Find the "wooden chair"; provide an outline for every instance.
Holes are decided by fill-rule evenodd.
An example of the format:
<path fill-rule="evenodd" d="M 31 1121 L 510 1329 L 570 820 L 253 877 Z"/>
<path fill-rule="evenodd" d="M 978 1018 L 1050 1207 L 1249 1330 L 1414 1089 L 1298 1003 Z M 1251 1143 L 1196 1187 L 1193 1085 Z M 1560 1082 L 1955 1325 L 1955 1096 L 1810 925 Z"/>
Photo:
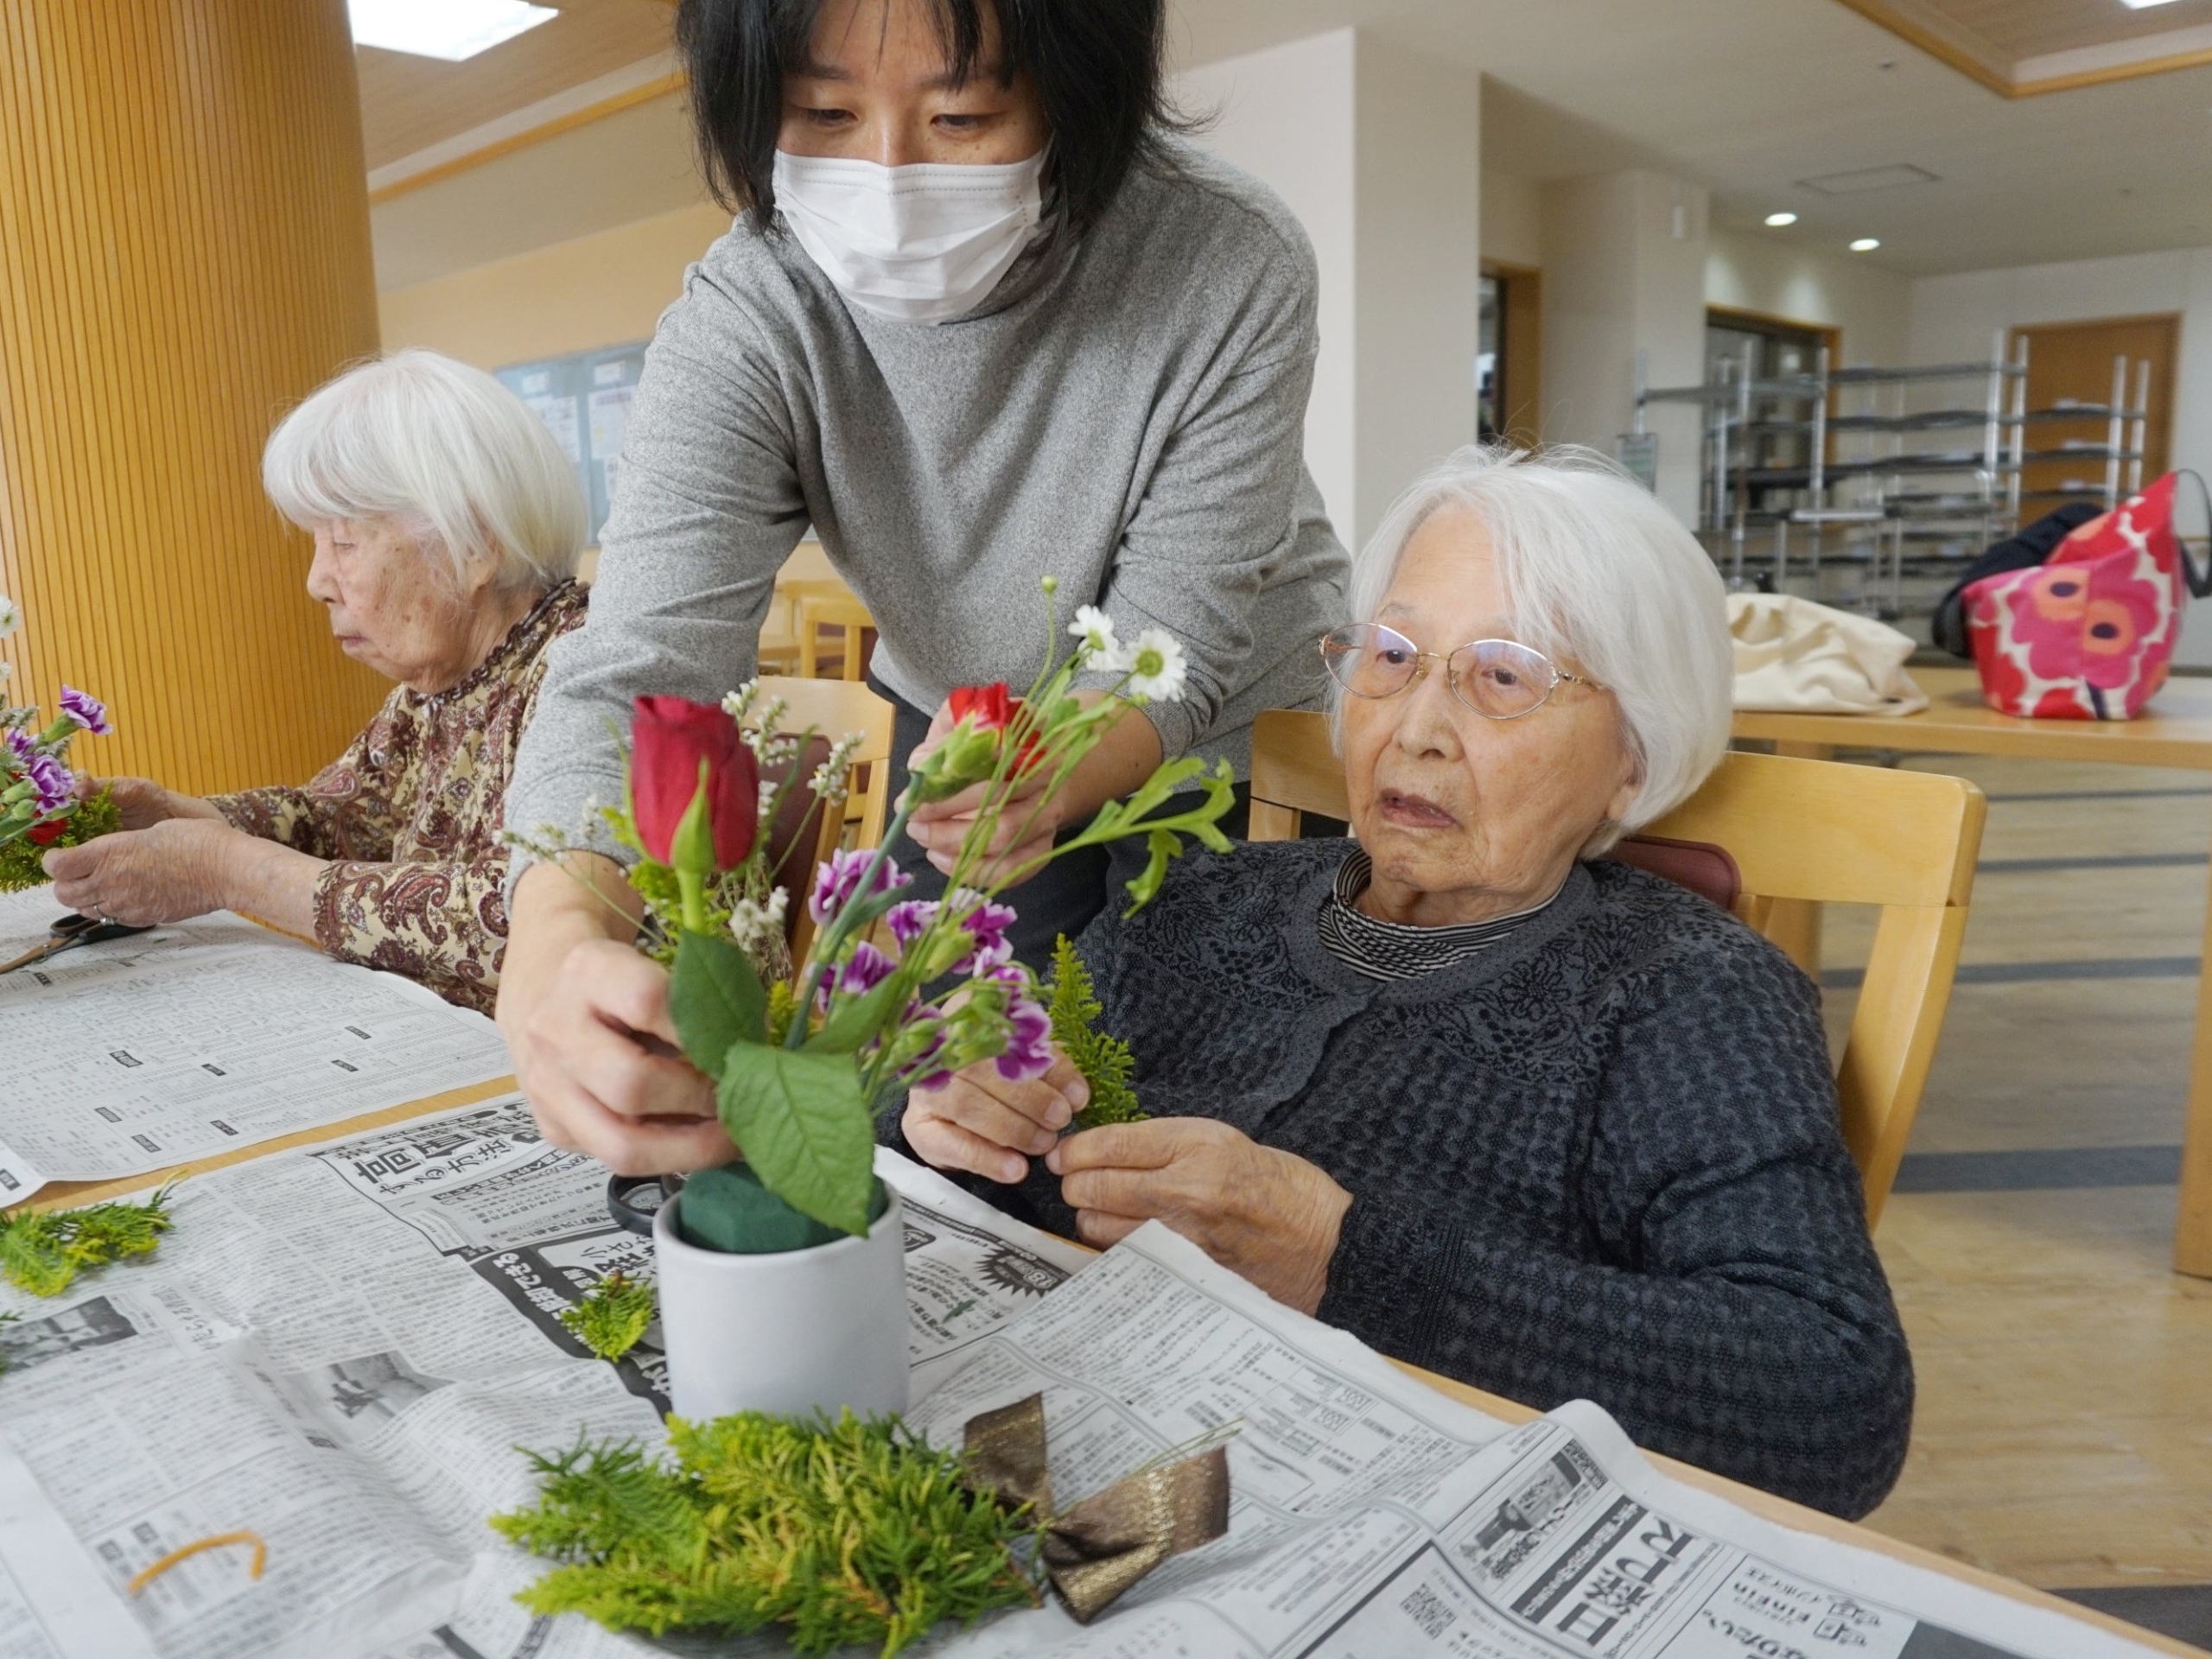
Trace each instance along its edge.
<path fill-rule="evenodd" d="M 875 631 L 874 620 L 863 603 L 841 582 L 800 579 L 781 583 L 778 591 L 791 597 L 798 651 L 798 676 L 813 679 L 827 671 L 820 638 L 824 628 L 831 631 L 837 641 L 836 652 L 836 677 L 853 683 L 864 680 L 868 636 Z"/>
<path fill-rule="evenodd" d="M 862 739 L 854 755 L 854 786 L 842 812 L 822 814 L 815 853 L 799 878 L 794 878 L 792 917 L 789 931 L 795 958 L 803 956 L 813 933 L 811 920 L 804 914 L 804 887 L 813 868 L 845 843 L 849 830 L 855 849 L 872 849 L 880 843 L 887 821 L 893 723 L 893 705 L 861 684 L 839 680 L 765 676 L 759 681 L 764 696 L 783 698 L 788 705 L 782 728 L 791 732 L 814 727 L 832 743 L 849 733 L 859 732 Z"/>
<path fill-rule="evenodd" d="M 1651 836 L 1720 845 L 1735 859 L 1743 880 L 1738 913 L 1764 931 L 1784 904 L 1855 903 L 1880 906 L 1878 926 L 1837 1077 L 1846 1141 L 1863 1175 L 1870 1227 L 1878 1221 L 1906 1145 L 1928 1077 L 1960 955 L 1986 809 L 1984 795 L 1971 782 L 1940 775 L 1739 753 L 1730 754 L 1691 800 L 1647 828 Z M 1342 772 L 1322 715 L 1270 710 L 1255 721 L 1252 749 L 1250 837 L 1260 842 L 1296 836 L 1303 812 L 1345 818 L 1348 806 Z"/>

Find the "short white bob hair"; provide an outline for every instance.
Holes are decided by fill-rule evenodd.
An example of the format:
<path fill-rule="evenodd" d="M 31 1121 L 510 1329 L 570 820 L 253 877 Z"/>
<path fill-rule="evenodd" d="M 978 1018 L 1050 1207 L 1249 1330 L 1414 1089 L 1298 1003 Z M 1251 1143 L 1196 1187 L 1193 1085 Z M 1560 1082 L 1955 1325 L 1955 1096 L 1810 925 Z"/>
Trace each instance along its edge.
<path fill-rule="evenodd" d="M 335 521 L 389 518 L 407 526 L 428 556 L 442 556 L 456 589 L 472 566 L 489 560 L 501 589 L 544 588 L 574 575 L 589 528 L 587 508 L 572 466 L 546 427 L 516 395 L 480 370 L 427 349 L 406 349 L 360 364 L 321 386 L 289 415 L 271 435 L 262 459 L 264 487 L 281 513 L 305 530 Z"/>
<path fill-rule="evenodd" d="M 1553 658 L 1571 659 L 1615 695 L 1640 785 L 1623 823 L 1605 826 L 1584 853 L 1595 856 L 1621 835 L 1657 819 L 1694 793 L 1726 753 L 1731 734 L 1733 665 L 1724 587 L 1713 562 L 1697 541 L 1649 492 L 1597 451 L 1565 446 L 1536 453 L 1501 446 L 1466 446 L 1429 469 L 1400 496 L 1354 563 L 1349 599 L 1355 620 L 1371 621 L 1385 599 L 1405 547 L 1421 525 L 1440 512 L 1466 511 L 1485 527 L 1492 543 L 1513 637 Z"/>

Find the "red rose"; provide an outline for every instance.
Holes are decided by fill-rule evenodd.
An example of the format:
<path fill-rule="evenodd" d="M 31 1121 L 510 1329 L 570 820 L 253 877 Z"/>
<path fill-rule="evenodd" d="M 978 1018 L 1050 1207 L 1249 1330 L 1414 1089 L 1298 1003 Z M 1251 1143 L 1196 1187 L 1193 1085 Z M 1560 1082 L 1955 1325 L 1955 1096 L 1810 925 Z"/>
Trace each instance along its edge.
<path fill-rule="evenodd" d="M 955 721 L 971 717 L 977 730 L 1004 731 L 1023 705 L 1021 699 L 1011 696 L 1007 683 L 1000 681 L 983 687 L 956 687 L 950 695 L 950 711 Z M 1033 731 L 1025 734 L 1012 772 L 1016 777 L 1032 768 L 1038 761 L 1039 738 Z"/>
<path fill-rule="evenodd" d="M 1010 696 L 1007 683 L 1000 682 L 985 686 L 954 688 L 950 696 L 950 710 L 955 721 L 972 716 L 979 729 L 1002 730 L 1008 723 L 1020 701 Z"/>
<path fill-rule="evenodd" d="M 715 870 L 723 872 L 741 864 L 753 846 L 758 827 L 759 776 L 755 758 L 741 740 L 736 724 L 722 709 L 671 696 L 641 696 L 635 699 L 630 769 L 632 809 L 640 841 L 654 861 L 672 865 L 677 831 L 700 787 L 702 762 L 705 767 L 708 810 Z"/>
<path fill-rule="evenodd" d="M 50 845 L 58 839 L 67 827 L 68 820 L 65 818 L 51 820 L 35 824 L 26 831 L 26 837 L 32 844 L 43 847 Z"/>

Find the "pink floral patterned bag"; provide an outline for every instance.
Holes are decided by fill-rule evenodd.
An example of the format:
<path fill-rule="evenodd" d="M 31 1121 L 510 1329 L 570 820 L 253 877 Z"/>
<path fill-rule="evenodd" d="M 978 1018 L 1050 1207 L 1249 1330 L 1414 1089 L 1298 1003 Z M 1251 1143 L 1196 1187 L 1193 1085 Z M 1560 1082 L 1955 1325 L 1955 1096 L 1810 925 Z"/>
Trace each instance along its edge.
<path fill-rule="evenodd" d="M 1995 574 L 1969 586 L 1962 596 L 1969 639 L 1988 706 L 2007 715 L 2041 718 L 2122 720 L 2136 717 L 2167 677 L 2187 598 L 2212 596 L 2212 570 L 2200 573 L 2190 563 L 2173 529 L 2177 474 L 2170 474 L 2120 506 L 2071 531 L 2040 567 Z"/>

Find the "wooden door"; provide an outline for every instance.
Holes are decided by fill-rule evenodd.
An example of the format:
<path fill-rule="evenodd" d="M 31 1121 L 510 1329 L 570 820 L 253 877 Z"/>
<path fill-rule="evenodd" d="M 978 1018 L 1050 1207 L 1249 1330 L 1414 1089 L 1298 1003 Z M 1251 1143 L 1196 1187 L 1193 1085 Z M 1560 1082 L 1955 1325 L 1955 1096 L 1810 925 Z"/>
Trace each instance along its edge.
<path fill-rule="evenodd" d="M 1498 310 L 1495 429 L 1499 435 L 1518 445 L 1535 446 L 1542 442 L 1543 412 L 1541 389 L 1542 308 L 1541 272 L 1538 269 L 1483 261 L 1482 274 L 1497 280 Z"/>
<path fill-rule="evenodd" d="M 2115 357 L 2152 365 L 2141 478 L 2146 484 L 2167 471 L 2179 333 L 2179 316 L 2170 314 L 2037 326 L 2014 330 L 2013 340 L 2027 341 L 2029 353 L 2027 405 L 2031 414 L 2079 404 L 2102 411 L 2111 402 Z M 2109 422 L 2101 414 L 2074 419 L 2032 420 L 2026 431 L 2025 451 L 2056 458 L 2029 463 L 2024 470 L 2020 522 L 2029 524 L 2069 499 L 2096 499 L 2107 473 L 2101 458 L 2070 458 L 2063 453 L 2069 445 L 2104 446 Z M 2126 404 L 2133 404 L 2136 370 L 2130 366 Z"/>

